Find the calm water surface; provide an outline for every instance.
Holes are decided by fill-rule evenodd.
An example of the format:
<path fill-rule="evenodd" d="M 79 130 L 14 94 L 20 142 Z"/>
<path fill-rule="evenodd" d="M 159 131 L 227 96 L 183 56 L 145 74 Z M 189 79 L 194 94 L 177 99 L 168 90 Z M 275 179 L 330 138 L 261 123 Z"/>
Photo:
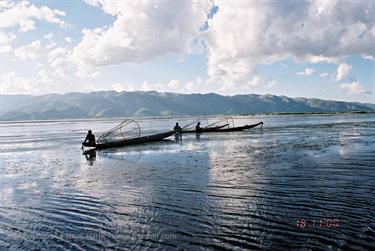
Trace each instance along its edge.
<path fill-rule="evenodd" d="M 131 249 L 202 250 L 375 250 L 375 115 L 317 116 L 275 116 L 235 117 L 235 125 L 265 121 L 263 130 L 256 129 L 246 132 L 203 134 L 198 138 L 194 135 L 183 136 L 182 141 L 171 140 L 158 143 L 97 152 L 90 155 L 82 155 L 80 144 L 89 128 L 97 135 L 113 126 L 118 120 L 60 121 L 40 122 L 1 122 L 0 128 L 0 250 L 97 250 L 108 249 L 127 250 Z M 140 123 L 144 133 L 169 130 L 176 121 L 169 119 L 142 119 Z M 181 120 L 182 125 L 190 119 Z"/>

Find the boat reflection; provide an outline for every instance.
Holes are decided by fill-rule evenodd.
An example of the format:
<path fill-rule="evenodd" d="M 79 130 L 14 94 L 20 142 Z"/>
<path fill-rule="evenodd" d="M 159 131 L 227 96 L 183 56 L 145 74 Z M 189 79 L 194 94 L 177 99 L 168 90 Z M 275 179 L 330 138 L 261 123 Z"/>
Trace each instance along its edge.
<path fill-rule="evenodd" d="M 92 166 L 94 163 L 96 159 L 96 150 L 94 149 L 90 150 L 88 150 L 83 152 L 83 155 L 85 155 L 85 157 L 89 165 Z"/>
<path fill-rule="evenodd" d="M 150 152 L 164 150 L 170 146 L 170 143 L 177 143 L 182 144 L 182 139 L 183 138 L 179 137 L 174 140 L 163 140 L 159 142 L 151 144 L 146 144 L 123 147 L 104 149 L 93 149 L 85 151 L 83 153 L 89 165 L 93 165 L 97 158 L 97 154 L 101 158 L 112 159 L 116 160 L 125 161 L 129 163 L 134 163 L 140 160 L 143 154 L 146 154 Z"/>
<path fill-rule="evenodd" d="M 100 157 L 130 162 L 131 163 L 137 162 L 142 156 L 142 152 L 141 150 L 135 151 L 136 150 L 128 151 L 127 151 L 123 149 L 117 150 L 118 149 L 105 150 L 101 150 L 91 149 L 93 150 L 84 151 L 83 154 L 85 157 L 89 165 L 92 166 L 96 160 L 97 155 Z"/>
<path fill-rule="evenodd" d="M 117 149 L 113 150 L 99 151 L 99 156 L 101 157 L 118 160 L 125 161 L 129 163 L 134 163 L 140 160 L 142 156 L 142 151 L 140 150 L 124 151 L 124 149 L 116 150 Z"/>

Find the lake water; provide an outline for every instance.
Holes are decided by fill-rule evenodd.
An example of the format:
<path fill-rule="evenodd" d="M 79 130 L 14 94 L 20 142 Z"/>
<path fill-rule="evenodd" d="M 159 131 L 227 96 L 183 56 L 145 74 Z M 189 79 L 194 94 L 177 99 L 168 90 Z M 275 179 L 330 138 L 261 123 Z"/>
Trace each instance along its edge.
<path fill-rule="evenodd" d="M 201 250 L 375 250 L 375 114 L 365 115 L 324 115 L 235 117 L 235 125 L 264 121 L 263 130 L 255 129 L 245 132 L 203 134 L 198 138 L 194 135 L 184 135 L 181 141 L 172 140 L 156 143 L 98 152 L 84 156 L 79 146 L 89 128 L 97 135 L 113 126 L 120 120 L 87 120 L 36 122 L 1 122 L 0 128 L 0 250 L 96 250 L 109 249 L 128 250 L 132 249 Z M 177 119 L 141 119 L 140 123 L 143 133 L 162 132 L 172 128 Z M 190 118 L 180 119 L 182 125 Z"/>

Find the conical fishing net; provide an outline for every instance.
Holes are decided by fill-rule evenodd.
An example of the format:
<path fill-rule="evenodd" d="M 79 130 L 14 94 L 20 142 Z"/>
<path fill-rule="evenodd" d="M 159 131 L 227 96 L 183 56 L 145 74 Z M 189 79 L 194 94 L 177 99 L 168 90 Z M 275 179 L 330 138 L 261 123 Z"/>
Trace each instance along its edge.
<path fill-rule="evenodd" d="M 97 143 L 100 144 L 116 142 L 129 139 L 136 138 L 140 136 L 141 132 L 139 125 L 136 121 L 132 120 L 125 120 L 119 124 L 118 125 L 107 132 L 103 134 L 98 138 Z"/>
<path fill-rule="evenodd" d="M 229 116 L 228 117 L 220 118 L 215 118 L 210 120 L 208 124 L 204 127 L 203 128 L 221 127 L 233 127 L 234 124 L 233 119 L 233 118 Z"/>
<path fill-rule="evenodd" d="M 203 117 L 199 117 L 199 118 L 187 124 L 182 127 L 183 130 L 195 130 L 196 124 L 197 126 L 198 122 L 200 122 L 200 126 L 201 128 L 206 127 L 209 123 L 207 119 L 208 118 Z"/>

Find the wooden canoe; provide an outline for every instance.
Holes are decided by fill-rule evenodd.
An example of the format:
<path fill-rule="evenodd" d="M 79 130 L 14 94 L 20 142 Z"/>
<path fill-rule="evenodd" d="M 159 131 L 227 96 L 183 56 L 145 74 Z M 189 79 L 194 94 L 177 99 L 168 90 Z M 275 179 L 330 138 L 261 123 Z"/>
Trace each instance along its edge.
<path fill-rule="evenodd" d="M 259 126 L 260 124 L 262 129 L 263 125 L 263 122 L 258 122 L 260 123 L 255 124 L 240 126 L 238 127 L 226 128 L 218 130 L 216 131 L 218 132 L 230 132 L 241 131 L 253 128 Z"/>
<path fill-rule="evenodd" d="M 227 124 L 223 125 L 217 126 L 214 127 L 202 128 L 201 129 L 200 131 L 194 130 L 182 130 L 181 133 L 200 133 L 211 132 L 215 132 L 229 125 Z"/>
<path fill-rule="evenodd" d="M 131 145 L 140 144 L 151 142 L 160 141 L 174 134 L 176 132 L 172 131 L 167 132 L 140 137 L 128 139 L 114 142 L 102 143 L 93 145 L 85 143 L 82 143 L 82 146 L 87 147 L 95 148 L 98 149 L 102 149 L 115 147 L 119 147 Z"/>

